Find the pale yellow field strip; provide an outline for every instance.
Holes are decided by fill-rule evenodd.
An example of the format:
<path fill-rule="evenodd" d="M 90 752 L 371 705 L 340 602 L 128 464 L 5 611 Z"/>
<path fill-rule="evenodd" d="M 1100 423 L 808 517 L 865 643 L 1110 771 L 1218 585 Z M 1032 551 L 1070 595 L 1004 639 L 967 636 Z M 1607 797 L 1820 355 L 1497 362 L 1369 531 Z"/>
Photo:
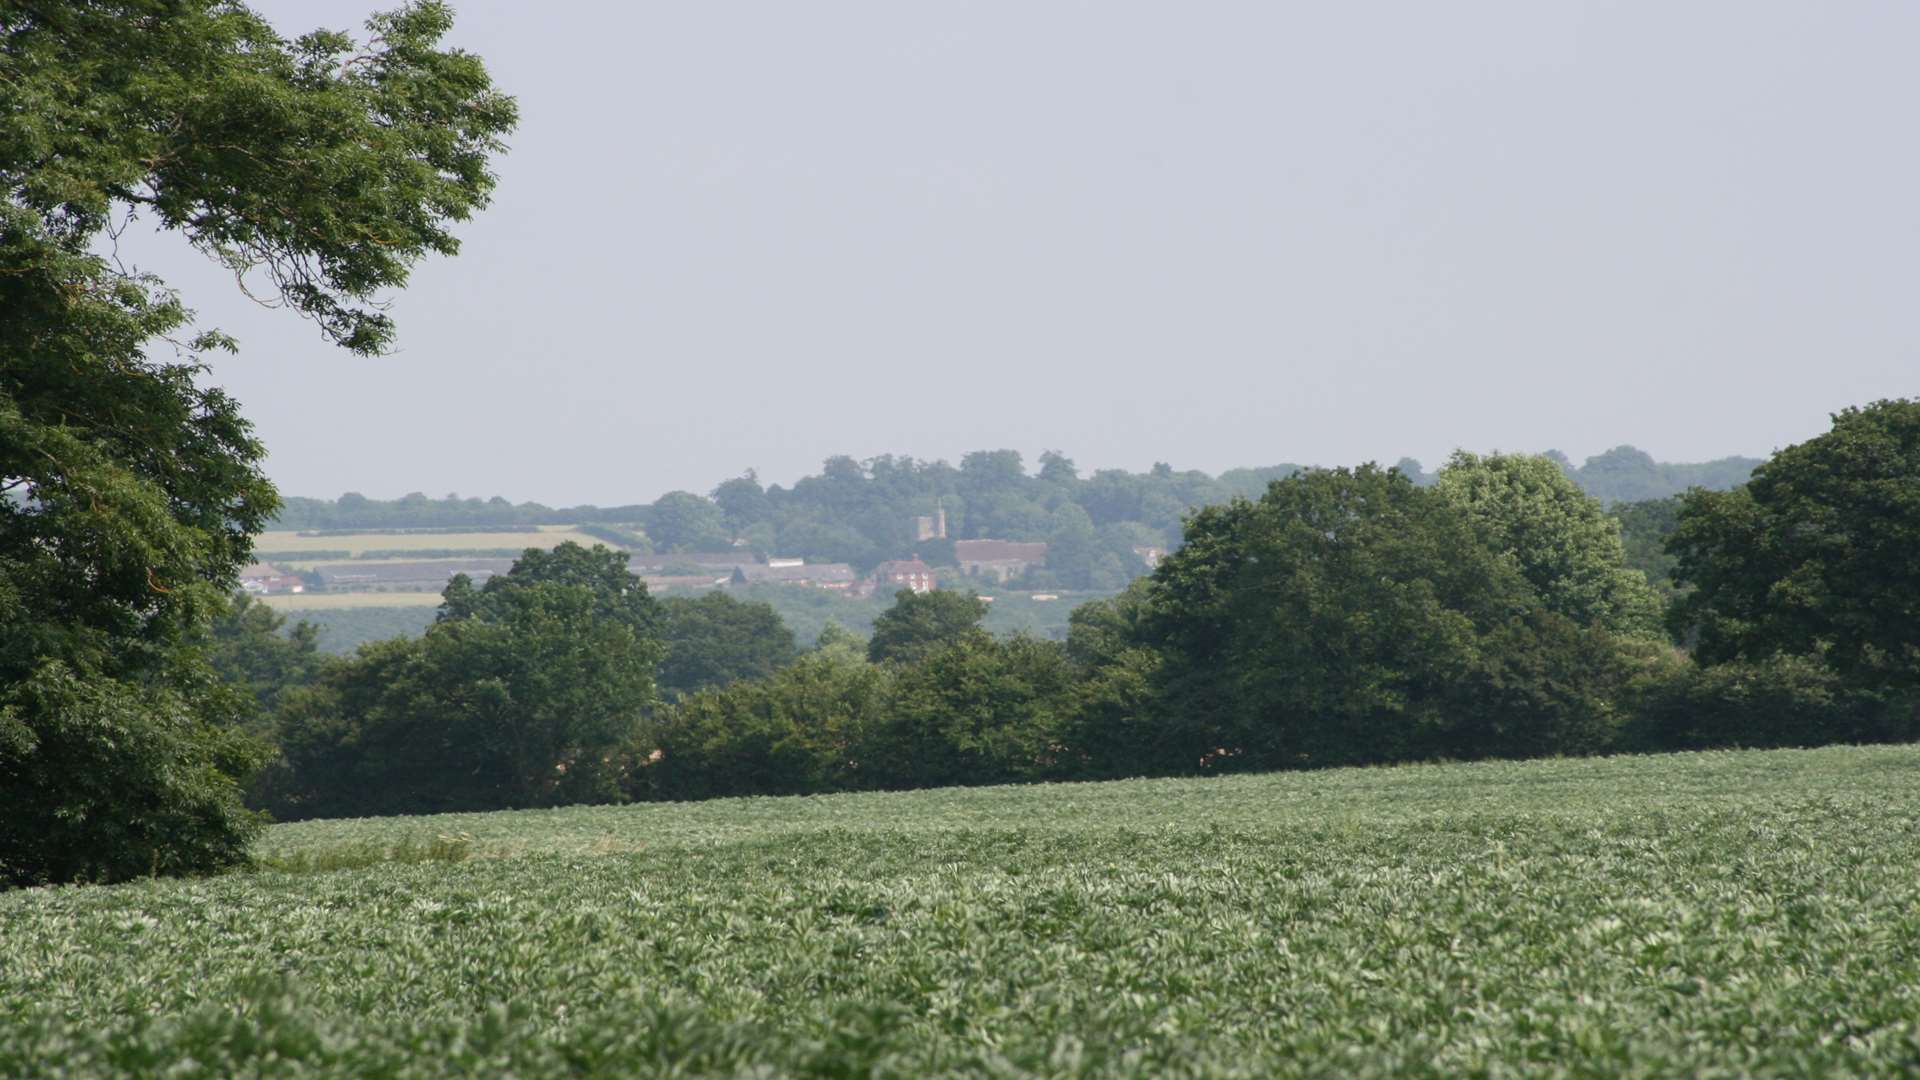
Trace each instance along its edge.
<path fill-rule="evenodd" d="M 468 549 L 472 550 L 552 548 L 569 539 L 588 546 L 607 542 L 580 532 L 572 526 L 543 526 L 516 532 L 423 533 L 399 534 L 363 533 L 301 537 L 296 531 L 273 531 L 260 534 L 255 538 L 254 550 L 257 558 L 271 558 L 275 552 L 323 550 L 349 552 L 355 555 L 368 550 L 412 551 Z"/>
<path fill-rule="evenodd" d="M 282 612 L 394 607 L 435 607 L 442 601 L 439 592 L 369 592 L 365 593 L 325 593 L 275 594 L 254 598 L 273 610 Z"/>

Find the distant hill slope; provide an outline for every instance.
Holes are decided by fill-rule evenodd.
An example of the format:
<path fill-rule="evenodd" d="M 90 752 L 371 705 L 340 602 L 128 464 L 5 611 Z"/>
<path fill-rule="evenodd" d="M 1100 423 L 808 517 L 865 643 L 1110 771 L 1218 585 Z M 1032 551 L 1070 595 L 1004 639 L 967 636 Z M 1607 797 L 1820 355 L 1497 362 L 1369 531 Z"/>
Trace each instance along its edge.
<path fill-rule="evenodd" d="M 510 529 L 543 525 L 645 522 L 652 505 L 552 507 L 534 502 L 513 503 L 497 495 L 488 499 L 450 495 L 437 500 L 416 492 L 395 500 L 372 499 L 351 492 L 334 499 L 288 496 L 274 527 L 281 530 L 466 529 Z M 1659 462 L 1646 452 L 1625 444 L 1575 465 L 1558 450 L 1547 450 L 1587 492 L 1608 501 L 1634 501 L 1666 497 L 1696 485 L 1721 491 L 1743 483 L 1763 459 L 1733 456 L 1702 463 Z M 1082 483 L 1109 482 L 1115 477 L 1140 482 L 1156 477 L 1203 478 L 1224 498 L 1239 495 L 1257 497 L 1269 481 L 1289 476 L 1303 466 L 1285 464 L 1231 469 L 1213 478 L 1197 471 L 1133 473 L 1104 469 Z M 821 475 L 805 477 L 794 485 L 795 491 L 827 482 L 830 473 L 851 459 L 835 458 Z M 1399 466 L 1420 481 L 1431 479 L 1415 459 L 1402 459 Z M 945 466 L 944 462 L 924 463 L 887 458 L 930 470 Z"/>
<path fill-rule="evenodd" d="M 956 567 L 955 541 L 985 539 L 1047 544 L 1044 561 L 1029 565 L 1017 584 L 1034 590 L 1112 593 L 1147 570 L 1159 553 L 1180 545 L 1185 515 L 1202 506 L 1260 494 L 1270 482 L 1300 470 L 1293 464 L 1227 470 L 1219 476 L 1157 464 L 1145 473 L 1105 468 L 1084 476 L 1066 456 L 1048 451 L 1031 473 L 1017 450 L 969 452 L 958 465 L 887 455 L 863 461 L 838 456 L 789 487 L 761 484 L 753 473 L 719 482 L 710 495 L 672 491 L 649 505 L 559 508 L 502 499 L 431 499 L 417 493 L 388 502 L 349 493 L 336 500 L 289 498 L 277 524 L 305 535 L 277 537 L 282 546 L 328 548 L 328 534 L 347 530 L 484 532 L 568 524 L 637 553 L 736 550 L 806 559 L 809 563 L 845 563 L 863 574 L 885 560 L 918 558 L 935 567 Z M 1693 485 L 1726 489 L 1744 481 L 1759 460 L 1732 457 L 1701 464 L 1664 463 L 1624 445 L 1574 466 L 1563 454 L 1548 452 L 1582 487 L 1609 504 L 1663 498 Z M 1420 484 L 1432 481 L 1419 462 L 1403 458 L 1397 466 Z M 417 536 L 379 546 L 448 546 L 446 540 Z"/>
<path fill-rule="evenodd" d="M 1556 451 L 1548 451 L 1586 492 L 1605 502 L 1629 502 L 1665 498 L 1696 486 L 1716 490 L 1726 490 L 1744 484 L 1763 459 L 1733 456 L 1703 463 L 1686 464 L 1657 462 L 1647 453 L 1631 446 L 1624 445 L 1591 457 L 1578 467 L 1573 467 L 1566 457 Z"/>

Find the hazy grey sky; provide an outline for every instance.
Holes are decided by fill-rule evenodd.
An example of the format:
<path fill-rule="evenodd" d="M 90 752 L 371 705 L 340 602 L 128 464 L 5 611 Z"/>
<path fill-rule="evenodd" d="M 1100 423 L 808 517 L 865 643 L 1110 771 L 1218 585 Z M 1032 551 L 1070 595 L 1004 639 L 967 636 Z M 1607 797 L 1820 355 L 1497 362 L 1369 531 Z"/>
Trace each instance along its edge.
<path fill-rule="evenodd" d="M 1920 391 L 1920 144 L 1914 138 L 1920 3 L 1886 2 L 1407 3 L 715 2 L 461 3 L 455 41 L 483 56 L 524 110 L 494 205 L 462 230 L 463 254 L 423 264 L 395 306 L 401 351 L 373 361 L 332 350 L 297 316 L 254 310 L 221 275 L 148 241 L 126 250 L 179 285 L 206 322 L 238 333 L 243 353 L 216 366 L 271 448 L 270 472 L 288 494 L 498 494 L 553 503 L 647 501 L 672 488 L 704 489 L 749 467 L 785 484 L 834 453 L 954 458 L 972 448 L 1063 449 L 1085 469 L 1422 459 L 1432 466 L 1452 448 L 1562 449 L 1577 459 L 1627 441 L 1670 461 L 1764 452 L 1823 430 L 1832 409 Z M 283 32 L 358 26 L 377 2 L 259 0 Z"/>

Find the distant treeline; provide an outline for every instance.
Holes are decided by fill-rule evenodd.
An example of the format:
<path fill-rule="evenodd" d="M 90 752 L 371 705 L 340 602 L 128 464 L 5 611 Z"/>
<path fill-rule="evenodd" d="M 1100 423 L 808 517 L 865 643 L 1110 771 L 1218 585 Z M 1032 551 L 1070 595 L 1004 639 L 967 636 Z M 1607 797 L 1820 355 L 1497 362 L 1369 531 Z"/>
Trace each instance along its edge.
<path fill-rule="evenodd" d="M 769 605 L 800 642 L 813 642 L 831 625 L 865 640 L 875 620 L 893 601 L 886 595 L 856 598 L 815 588 L 765 583 L 728 588 L 727 593 L 738 600 Z M 1661 597 L 1670 598 L 1677 592 L 1672 579 L 1676 561 L 1664 547 L 1677 528 L 1681 496 L 1663 499 L 1613 504 L 1607 511 L 1620 525 L 1627 566 L 1642 572 Z M 311 620 L 316 626 L 319 651 L 340 656 L 351 653 L 362 644 L 398 636 L 415 637 L 434 622 L 433 609 L 412 606 L 351 608 L 294 612 L 293 620 Z M 1067 639 L 1074 602 L 1106 598 L 1107 593 L 1068 594 L 1060 601 L 1033 601 L 1025 589 L 992 589 L 996 596 L 981 626 L 1002 639 L 1017 632 L 1060 642 Z M 519 556 L 520 550 L 491 549 L 438 552 L 363 552 L 361 558 L 390 557 Z M 271 561 L 305 558 L 348 558 L 349 552 L 272 554 Z M 581 530 L 604 539 L 617 540 L 590 527 Z"/>
<path fill-rule="evenodd" d="M 736 599 L 769 605 L 800 642 L 813 642 L 831 625 L 865 639 L 876 617 L 892 602 L 885 594 L 861 599 L 805 586 L 765 583 L 726 589 Z M 1620 525 L 1627 565 L 1643 573 L 1660 596 L 1671 598 L 1676 590 L 1672 580 L 1676 560 L 1665 552 L 1665 543 L 1677 528 L 1681 496 L 1654 500 L 1614 503 L 1607 511 Z M 397 636 L 416 636 L 434 621 L 432 609 L 410 606 L 332 609 L 296 612 L 292 618 L 310 620 L 317 625 L 319 650 L 342 656 L 369 642 Z M 1074 604 L 1104 598 L 1118 590 L 1068 593 L 1056 601 L 1032 601 L 1026 588 L 991 588 L 996 597 L 982 626 L 1000 638 L 1019 632 L 1055 641 L 1065 641 Z M 511 549 L 450 549 L 443 551 L 366 551 L 357 558 L 511 557 L 522 553 Z M 628 531 L 587 525 L 581 531 L 630 550 L 640 546 Z M 347 551 L 328 552 L 274 552 L 268 561 L 351 557 Z"/>
<path fill-rule="evenodd" d="M 1559 451 L 1549 451 L 1544 455 L 1559 464 L 1584 491 L 1605 503 L 1646 501 L 1671 497 L 1694 487 L 1716 490 L 1728 490 L 1745 483 L 1763 460 L 1734 456 L 1703 463 L 1687 464 L 1657 462 L 1646 452 L 1624 445 L 1589 458 L 1577 468 Z"/>
<path fill-rule="evenodd" d="M 1229 470 L 1218 476 L 1159 464 L 1143 474 L 1108 468 L 1083 477 L 1072 459 L 1056 452 L 1043 453 L 1033 473 L 1016 450 L 970 452 L 957 464 L 886 455 L 862 461 L 844 456 L 827 459 L 821 471 L 788 487 L 761 484 L 753 472 L 721 483 L 707 495 L 673 491 L 650 505 L 556 508 L 474 498 L 432 500 L 418 493 L 388 503 L 349 493 L 336 501 L 290 498 L 277 523 L 317 535 L 348 529 L 479 529 L 579 523 L 599 538 L 630 550 L 685 551 L 723 549 L 739 541 L 759 553 L 847 563 L 864 572 L 883 560 L 917 556 L 936 566 L 953 564 L 954 539 L 988 538 L 1049 543 L 1046 567 L 1025 583 L 1033 587 L 1115 592 L 1147 568 L 1140 549 L 1177 546 L 1185 516 L 1198 508 L 1261 495 L 1269 483 L 1301 471 L 1295 464 Z M 1740 457 L 1693 465 L 1658 463 L 1642 451 L 1622 446 L 1574 466 L 1562 454 L 1548 454 L 1588 493 L 1606 502 L 1664 498 L 1693 486 L 1724 490 L 1743 482 L 1759 461 Z M 1418 486 L 1432 481 L 1418 461 L 1403 459 L 1396 467 Z M 926 537 L 918 519 L 945 514 L 945 536 Z"/>
<path fill-rule="evenodd" d="M 426 634 L 324 660 L 308 627 L 289 635 L 243 602 L 213 647 L 230 679 L 254 691 L 260 728 L 280 754 L 254 796 L 282 817 L 434 812 L 626 799 L 672 799 L 1616 752 L 1905 740 L 1920 736 L 1920 637 L 1911 618 L 1920 590 L 1920 402 L 1887 402 L 1837 415 L 1832 433 L 1780 452 L 1740 488 L 1606 508 L 1547 456 L 1458 454 L 1423 484 L 1412 468 L 1309 469 L 1193 514 L 1166 560 L 1117 596 L 1074 608 L 1064 640 L 988 634 L 989 605 L 963 591 L 898 592 L 861 638 L 827 623 L 806 650 L 773 607 L 720 592 L 660 599 L 635 586 L 623 553 L 571 544 L 532 553 L 479 588 L 455 578 Z"/>

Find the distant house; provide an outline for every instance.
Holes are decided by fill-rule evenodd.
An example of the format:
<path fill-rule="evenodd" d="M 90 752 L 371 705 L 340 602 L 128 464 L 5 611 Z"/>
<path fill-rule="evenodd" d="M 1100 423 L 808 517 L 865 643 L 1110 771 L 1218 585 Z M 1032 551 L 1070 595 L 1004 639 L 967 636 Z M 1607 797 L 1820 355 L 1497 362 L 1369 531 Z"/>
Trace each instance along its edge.
<path fill-rule="evenodd" d="M 755 567 L 761 565 L 752 552 L 743 549 L 719 552 L 687 552 L 630 556 L 628 567 L 635 574 L 660 574 L 676 567 L 699 567 L 703 572 L 710 569 L 724 577 L 743 567 Z"/>
<path fill-rule="evenodd" d="M 1032 566 L 1044 564 L 1048 546 L 1045 542 L 1020 542 L 997 540 L 960 540 L 954 542 L 954 554 L 962 572 L 970 576 L 990 576 L 1001 582 L 1020 575 Z"/>
<path fill-rule="evenodd" d="M 893 560 L 881 563 L 868 578 L 870 586 L 865 593 L 870 595 L 873 591 L 886 590 L 890 592 L 905 588 L 917 593 L 927 593 L 935 590 L 936 582 L 932 568 L 917 558 L 906 560 Z"/>
<path fill-rule="evenodd" d="M 1164 547 L 1144 545 L 1132 547 L 1133 553 L 1140 558 L 1150 571 L 1156 568 L 1168 553 Z"/>
<path fill-rule="evenodd" d="M 836 591 L 845 591 L 852 587 L 857 579 L 851 565 L 844 563 L 807 564 L 798 560 L 782 560 L 769 560 L 767 565 L 752 565 L 736 567 L 731 577 L 732 585 L 772 583 L 809 586 Z"/>
<path fill-rule="evenodd" d="M 650 593 L 679 589 L 711 588 L 727 583 L 727 576 L 701 575 L 641 575 L 640 579 Z"/>
<path fill-rule="evenodd" d="M 456 575 L 465 574 L 477 584 L 493 576 L 509 572 L 516 560 L 509 558 L 475 558 L 460 560 L 429 560 L 405 562 L 357 561 L 316 565 L 314 569 L 326 590 L 334 592 L 398 591 L 440 591 Z"/>
<path fill-rule="evenodd" d="M 240 586 L 242 591 L 251 595 L 265 595 L 281 593 L 302 593 L 305 589 L 305 579 L 299 575 L 286 573 L 279 569 L 266 564 L 254 563 L 240 572 Z"/>

